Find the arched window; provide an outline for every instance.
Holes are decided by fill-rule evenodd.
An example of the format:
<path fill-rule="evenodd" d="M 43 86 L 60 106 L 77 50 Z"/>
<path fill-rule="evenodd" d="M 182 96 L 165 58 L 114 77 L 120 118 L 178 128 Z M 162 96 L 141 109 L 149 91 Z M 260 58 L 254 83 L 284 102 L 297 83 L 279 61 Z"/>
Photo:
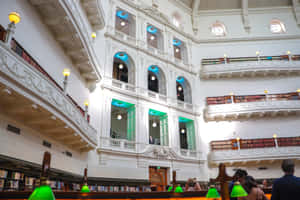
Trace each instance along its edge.
<path fill-rule="evenodd" d="M 176 13 L 173 13 L 172 17 L 172 21 L 173 25 L 179 28 L 181 25 L 181 17 L 179 13 L 178 12 L 174 12 Z"/>
<path fill-rule="evenodd" d="M 190 103 L 192 103 L 192 101 L 191 88 L 189 83 L 184 77 L 180 76 L 178 78 L 177 76 L 176 83 L 177 99 L 178 100 Z"/>
<path fill-rule="evenodd" d="M 220 22 L 216 21 L 213 25 L 212 23 L 211 29 L 211 33 L 216 36 L 225 36 L 226 34 L 226 28 L 224 24 Z"/>
<path fill-rule="evenodd" d="M 126 83 L 135 84 L 134 65 L 132 60 L 127 53 L 123 52 L 119 52 L 114 55 L 113 66 L 113 79 L 115 79 Z"/>
<path fill-rule="evenodd" d="M 131 14 L 126 11 L 121 9 L 117 9 L 116 14 L 115 26 L 116 30 L 124 33 L 133 37 L 135 37 L 135 31 L 136 33 L 135 24 L 135 17 Z"/>
<path fill-rule="evenodd" d="M 182 41 L 176 38 L 173 38 L 173 43 L 174 57 L 177 59 L 181 60 L 186 64 L 188 60 L 188 58 L 186 44 Z"/>
<path fill-rule="evenodd" d="M 285 26 L 281 21 L 277 19 L 273 19 L 272 21 L 271 19 L 270 26 L 270 31 L 273 33 L 285 33 L 286 31 Z"/>
<path fill-rule="evenodd" d="M 162 50 L 163 50 L 163 36 L 161 32 L 161 30 L 150 24 L 148 24 L 147 27 L 147 44 L 152 47 Z"/>
<path fill-rule="evenodd" d="M 163 72 L 159 67 L 155 65 L 152 65 L 148 67 L 148 90 L 162 94 L 166 95 L 166 81 L 165 76 Z"/>

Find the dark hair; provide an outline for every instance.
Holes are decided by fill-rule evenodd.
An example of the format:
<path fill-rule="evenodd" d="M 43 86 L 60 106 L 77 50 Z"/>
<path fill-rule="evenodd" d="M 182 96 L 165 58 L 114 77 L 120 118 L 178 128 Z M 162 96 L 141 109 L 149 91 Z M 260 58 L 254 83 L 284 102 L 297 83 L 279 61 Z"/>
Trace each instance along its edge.
<path fill-rule="evenodd" d="M 294 168 L 295 166 L 293 160 L 289 159 L 285 160 L 283 160 L 282 165 L 281 164 L 282 170 L 286 173 L 293 174 L 294 172 Z"/>
<path fill-rule="evenodd" d="M 239 169 L 235 172 L 234 176 L 235 178 L 246 177 L 248 175 L 247 171 L 242 169 Z"/>
<path fill-rule="evenodd" d="M 255 180 L 252 176 L 246 176 L 245 178 L 245 182 L 243 186 L 244 186 L 244 189 L 248 192 L 246 193 L 250 193 L 252 188 L 255 187 L 257 187 L 257 184 Z"/>

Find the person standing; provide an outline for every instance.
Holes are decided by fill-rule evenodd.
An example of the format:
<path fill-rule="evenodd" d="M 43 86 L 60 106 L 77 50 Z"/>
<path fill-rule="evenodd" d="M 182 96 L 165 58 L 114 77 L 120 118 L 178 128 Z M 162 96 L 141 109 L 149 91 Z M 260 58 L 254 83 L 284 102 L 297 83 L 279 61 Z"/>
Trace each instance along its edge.
<path fill-rule="evenodd" d="M 293 160 L 288 159 L 283 161 L 281 166 L 283 171 L 285 175 L 282 177 L 274 181 L 272 189 L 272 195 L 271 200 L 288 200 L 299 199 L 300 197 L 300 178 L 294 176 L 295 165 L 293 161 Z"/>

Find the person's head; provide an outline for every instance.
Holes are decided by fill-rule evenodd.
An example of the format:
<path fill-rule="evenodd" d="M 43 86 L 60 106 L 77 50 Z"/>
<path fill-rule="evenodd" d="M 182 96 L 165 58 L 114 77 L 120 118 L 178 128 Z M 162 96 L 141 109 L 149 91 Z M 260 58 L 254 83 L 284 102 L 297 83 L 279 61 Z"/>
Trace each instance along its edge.
<path fill-rule="evenodd" d="M 268 184 L 267 180 L 265 178 L 262 182 L 262 183 L 265 188 Z"/>
<path fill-rule="evenodd" d="M 257 184 L 255 180 L 252 176 L 246 176 L 245 179 L 244 184 L 242 184 L 244 188 L 247 192 L 248 193 L 250 193 L 252 188 L 255 187 L 257 187 Z"/>
<path fill-rule="evenodd" d="M 282 170 L 283 170 L 285 174 L 290 174 L 288 175 L 294 174 L 294 170 L 295 166 L 294 161 L 290 159 L 286 159 L 288 160 L 283 160 L 282 165 L 281 164 Z"/>
<path fill-rule="evenodd" d="M 240 169 L 239 169 L 235 172 L 234 176 L 234 180 L 237 181 L 239 181 L 242 185 L 245 181 L 245 178 L 248 174 L 246 170 Z"/>

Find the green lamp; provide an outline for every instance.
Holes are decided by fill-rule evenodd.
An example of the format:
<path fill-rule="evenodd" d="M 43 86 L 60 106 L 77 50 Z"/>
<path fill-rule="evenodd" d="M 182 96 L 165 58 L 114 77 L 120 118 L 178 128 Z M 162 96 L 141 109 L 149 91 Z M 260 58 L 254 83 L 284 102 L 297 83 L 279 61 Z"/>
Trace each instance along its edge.
<path fill-rule="evenodd" d="M 50 186 L 46 185 L 42 185 L 42 186 L 36 188 L 30 196 L 28 200 L 55 200 L 55 197 Z"/>
<path fill-rule="evenodd" d="M 220 195 L 215 187 L 216 186 L 211 185 L 206 195 L 206 198 L 216 199 L 220 198 Z"/>
<path fill-rule="evenodd" d="M 181 186 L 177 186 L 174 191 L 175 193 L 179 193 L 183 192 L 183 190 Z M 168 192 L 172 192 L 173 186 L 171 186 L 168 188 Z"/>
<path fill-rule="evenodd" d="M 35 189 L 28 199 L 29 200 L 55 200 L 55 197 L 50 186 L 48 185 L 47 180 L 48 175 L 50 167 L 51 155 L 49 152 L 45 152 L 44 155 L 43 161 L 42 170 L 40 181 L 40 186 L 36 188 Z"/>
<path fill-rule="evenodd" d="M 239 183 L 238 181 L 234 183 L 234 186 L 231 193 L 231 197 L 243 197 L 248 196 L 248 194 L 244 189 L 240 183 L 240 181 Z"/>
<path fill-rule="evenodd" d="M 90 190 L 87 183 L 87 168 L 85 168 L 84 171 L 84 183 L 81 189 L 81 192 L 84 193 L 89 193 L 90 191 Z"/>

